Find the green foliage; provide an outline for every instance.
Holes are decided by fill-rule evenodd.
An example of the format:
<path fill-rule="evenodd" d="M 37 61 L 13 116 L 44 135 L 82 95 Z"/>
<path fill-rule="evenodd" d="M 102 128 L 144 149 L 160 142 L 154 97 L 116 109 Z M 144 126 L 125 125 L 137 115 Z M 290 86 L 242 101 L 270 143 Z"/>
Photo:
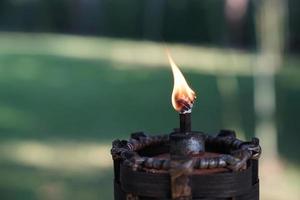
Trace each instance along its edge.
<path fill-rule="evenodd" d="M 9 0 L 1 0 L 0 5 L 0 30 L 10 31 L 51 32 L 97 35 L 102 35 L 116 37 L 124 37 L 138 39 L 164 40 L 174 42 L 202 43 L 212 45 L 219 45 L 230 44 L 230 32 L 228 32 L 227 23 L 224 14 L 224 1 L 216 0 L 193 0 L 189 1 L 171 0 L 113 0 L 92 0 L 88 1 L 52 0 L 18 1 Z M 241 42 L 243 46 L 254 47 L 255 30 L 252 3 L 250 3 L 249 14 L 246 15 L 243 24 L 247 31 L 243 31 L 244 37 Z"/>

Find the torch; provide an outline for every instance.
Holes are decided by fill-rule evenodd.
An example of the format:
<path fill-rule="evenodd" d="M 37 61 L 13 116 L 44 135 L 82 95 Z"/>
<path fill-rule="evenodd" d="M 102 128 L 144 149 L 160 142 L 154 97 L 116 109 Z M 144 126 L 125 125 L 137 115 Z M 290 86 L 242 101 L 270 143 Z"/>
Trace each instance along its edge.
<path fill-rule="evenodd" d="M 211 199 L 226 200 L 230 199 L 249 200 L 259 200 L 258 161 L 261 151 L 258 138 L 254 138 L 250 141 L 244 141 L 237 139 L 234 131 L 222 130 L 217 135 L 212 135 L 197 131 L 193 131 L 191 127 L 191 113 L 196 97 L 195 92 L 190 88 L 181 72 L 167 50 L 167 56 L 171 65 L 174 79 L 174 85 L 172 95 L 172 104 L 174 108 L 179 114 L 179 127 L 169 134 L 151 136 L 142 132 L 138 132 L 132 133 L 129 140 L 114 140 L 112 146 L 111 152 L 114 163 L 114 188 L 115 200 L 171 200 L 188 200 Z"/>

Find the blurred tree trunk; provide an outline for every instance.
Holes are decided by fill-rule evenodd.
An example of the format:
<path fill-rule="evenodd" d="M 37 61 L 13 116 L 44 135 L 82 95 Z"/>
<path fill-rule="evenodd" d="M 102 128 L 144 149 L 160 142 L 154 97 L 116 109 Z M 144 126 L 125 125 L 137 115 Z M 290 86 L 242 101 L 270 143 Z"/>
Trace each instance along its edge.
<path fill-rule="evenodd" d="M 249 0 L 226 0 L 225 3 L 224 12 L 226 21 L 228 36 L 227 35 L 228 44 L 232 47 L 244 48 L 247 44 L 246 39 L 247 32 L 246 27 L 246 15 L 248 11 L 249 13 Z"/>
<path fill-rule="evenodd" d="M 261 139 L 261 143 L 264 153 L 264 158 L 269 159 L 277 159 L 278 155 L 276 119 L 275 120 L 276 111 L 275 75 L 282 64 L 283 51 L 284 47 L 285 4 L 286 4 L 285 0 L 261 0 L 257 1 L 256 10 L 256 24 L 259 53 L 257 59 L 257 63 L 254 68 L 254 100 L 256 119 L 256 135 Z"/>
<path fill-rule="evenodd" d="M 144 17 L 143 30 L 143 37 L 147 39 L 160 40 L 162 39 L 163 24 L 164 18 L 164 13 L 166 2 L 165 0 L 146 0 L 145 3 Z"/>
<path fill-rule="evenodd" d="M 81 34 L 104 34 L 105 32 L 104 28 L 105 20 L 105 11 L 104 4 L 103 0 L 76 0 L 71 3 L 70 2 L 72 14 L 71 21 L 72 19 L 72 32 L 78 33 Z"/>
<path fill-rule="evenodd" d="M 217 74 L 216 77 L 219 92 L 220 92 L 222 104 L 222 118 L 223 126 L 227 129 L 231 129 L 236 131 L 238 137 L 245 140 L 245 130 L 242 128 L 241 111 L 237 105 L 239 105 L 238 89 L 239 89 L 238 77 L 235 75 L 221 74 Z M 227 44 L 229 48 L 227 52 L 231 52 L 231 48 L 237 47 L 239 48 L 243 47 L 244 38 L 245 32 L 244 30 L 246 14 L 249 9 L 249 0 L 226 0 L 224 7 L 224 15 L 227 27 L 228 34 L 226 36 Z M 234 64 L 238 64 L 234 52 L 228 54 L 231 55 L 227 58 Z"/>

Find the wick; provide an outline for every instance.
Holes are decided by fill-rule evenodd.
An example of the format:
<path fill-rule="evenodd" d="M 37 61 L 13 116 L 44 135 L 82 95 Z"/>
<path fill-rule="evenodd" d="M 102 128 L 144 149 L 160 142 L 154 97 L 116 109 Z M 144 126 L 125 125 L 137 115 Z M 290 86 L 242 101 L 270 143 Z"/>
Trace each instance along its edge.
<path fill-rule="evenodd" d="M 187 113 L 191 113 L 193 105 L 193 102 L 189 103 L 188 101 L 181 99 L 177 100 L 176 103 L 180 105 L 181 108 L 180 113 L 183 114 Z"/>

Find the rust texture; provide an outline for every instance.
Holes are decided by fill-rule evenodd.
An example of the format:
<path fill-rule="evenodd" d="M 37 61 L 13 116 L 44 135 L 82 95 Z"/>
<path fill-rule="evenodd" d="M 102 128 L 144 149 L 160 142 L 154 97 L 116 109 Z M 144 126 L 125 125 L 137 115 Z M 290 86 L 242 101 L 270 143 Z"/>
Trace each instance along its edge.
<path fill-rule="evenodd" d="M 191 185 L 189 177 L 193 171 L 194 167 L 194 161 L 192 156 L 204 152 L 205 150 L 204 142 L 204 138 L 190 132 L 181 132 L 182 131 L 190 131 L 190 122 L 186 122 L 188 124 L 180 127 L 180 132 L 171 133 L 169 138 L 170 142 L 170 155 L 171 163 L 170 167 L 169 172 L 171 179 L 171 193 L 172 199 L 177 200 L 187 200 L 192 199 Z M 181 118 L 183 118 L 183 121 L 190 121 L 190 114 L 180 114 Z"/>
<path fill-rule="evenodd" d="M 222 130 L 215 136 L 207 135 L 203 133 L 191 131 L 182 133 L 178 128 L 176 131 L 168 135 L 154 136 L 147 135 L 142 132 L 132 133 L 130 140 L 117 140 L 113 141 L 113 146 L 111 152 L 115 165 L 115 180 L 119 181 L 119 170 L 120 163 L 125 167 L 132 171 L 137 171 L 153 173 L 168 173 L 170 176 L 170 183 L 169 196 L 174 200 L 191 200 L 193 197 L 190 177 L 196 174 L 206 174 L 215 172 L 234 171 L 232 172 L 243 171 L 248 171 L 247 164 L 251 158 L 251 163 L 255 163 L 253 160 L 257 161 L 261 153 L 261 149 L 258 138 L 254 138 L 250 141 L 242 141 L 238 139 L 233 131 Z M 138 200 L 139 196 L 132 193 L 124 193 L 126 199 L 131 200 Z M 188 131 L 188 126 L 182 126 L 187 128 Z"/>
<path fill-rule="evenodd" d="M 216 136 L 210 136 L 204 135 L 205 146 L 207 151 L 221 153 L 216 157 L 209 157 L 205 158 L 201 157 L 195 157 L 191 158 L 193 161 L 193 168 L 198 169 L 208 169 L 224 167 L 235 171 L 242 170 L 246 164 L 247 160 L 252 159 L 258 159 L 261 153 L 261 148 L 258 139 L 254 138 L 249 142 L 244 142 L 235 138 L 236 137 L 229 132 L 222 132 Z M 111 153 L 114 160 L 122 160 L 127 165 L 136 170 L 145 168 L 149 169 L 168 170 L 170 169 L 170 159 L 166 158 L 159 158 L 143 156 L 140 155 L 136 152 L 152 145 L 167 145 L 170 143 L 169 139 L 169 135 L 155 136 L 148 136 L 141 132 L 142 133 L 135 134 L 129 141 L 123 140 L 114 140 Z"/>
<path fill-rule="evenodd" d="M 169 171 L 171 178 L 171 191 L 172 199 L 177 200 L 188 200 L 192 199 L 192 195 L 191 184 L 189 179 L 189 175 L 193 172 L 193 161 L 188 159 L 183 159 L 185 160 L 171 160 L 171 166 Z"/>

